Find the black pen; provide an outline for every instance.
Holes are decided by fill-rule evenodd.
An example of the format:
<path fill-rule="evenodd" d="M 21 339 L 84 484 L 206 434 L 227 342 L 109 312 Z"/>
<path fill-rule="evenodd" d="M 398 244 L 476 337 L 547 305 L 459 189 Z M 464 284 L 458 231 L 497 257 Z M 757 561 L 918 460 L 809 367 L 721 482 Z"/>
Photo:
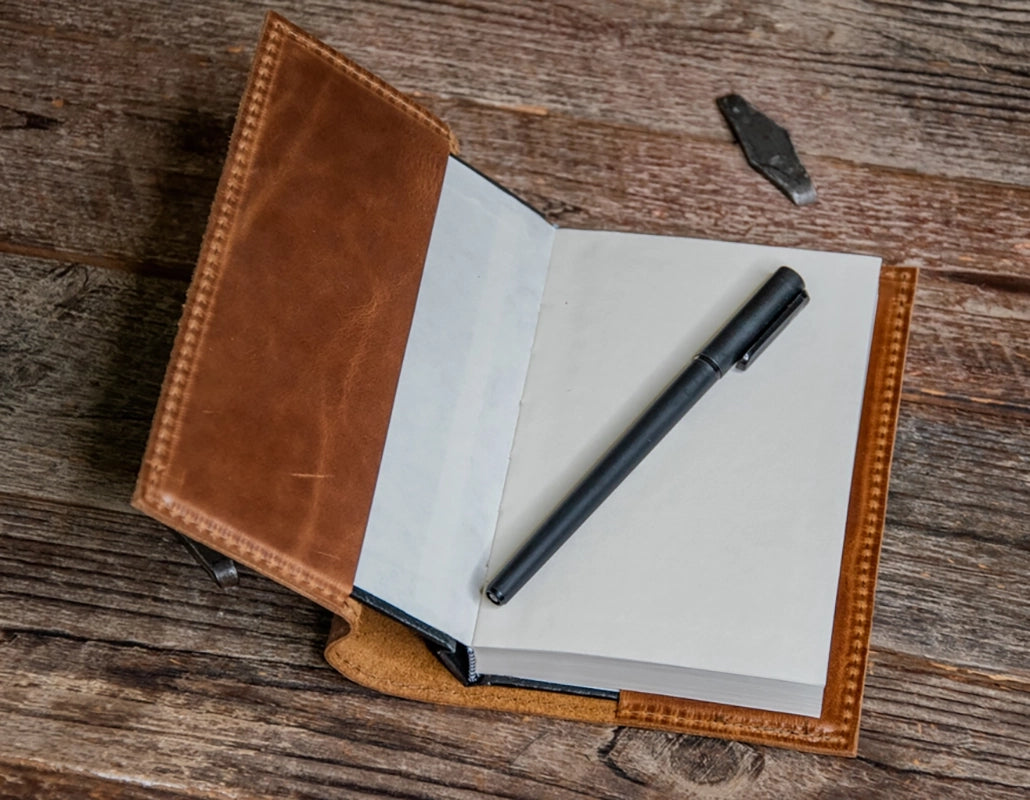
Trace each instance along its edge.
<path fill-rule="evenodd" d="M 803 279 L 789 267 L 780 267 L 693 359 L 687 367 L 652 404 L 544 522 L 487 586 L 484 592 L 493 603 L 501 605 L 509 601 L 572 535 L 716 381 L 734 366 L 745 370 L 808 301 Z"/>

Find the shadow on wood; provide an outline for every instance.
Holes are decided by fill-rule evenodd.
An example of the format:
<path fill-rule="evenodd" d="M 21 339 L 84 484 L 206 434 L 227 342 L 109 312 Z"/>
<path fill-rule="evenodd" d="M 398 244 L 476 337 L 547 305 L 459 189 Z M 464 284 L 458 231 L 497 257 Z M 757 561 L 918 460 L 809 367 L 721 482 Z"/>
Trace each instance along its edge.
<path fill-rule="evenodd" d="M 175 136 L 170 140 L 163 166 L 155 170 L 155 184 L 159 197 L 158 210 L 142 238 L 140 252 L 129 262 L 139 265 L 128 290 L 122 295 L 125 305 L 118 317 L 119 327 L 112 332 L 109 360 L 105 365 L 97 365 L 96 379 L 101 385 L 100 398 L 90 414 L 93 425 L 84 448 L 95 469 L 119 485 L 132 485 L 145 449 L 147 435 L 174 340 L 180 310 L 185 298 L 185 286 L 178 281 L 161 281 L 159 285 L 171 292 L 175 302 L 154 304 L 155 282 L 146 276 L 167 272 L 161 268 L 169 249 L 181 249 L 184 243 L 192 253 L 199 253 L 207 219 L 193 212 L 198 176 L 185 174 L 180 167 L 186 161 L 203 164 L 203 179 L 215 186 L 231 131 L 231 121 L 196 111 L 184 114 L 173 126 Z"/>

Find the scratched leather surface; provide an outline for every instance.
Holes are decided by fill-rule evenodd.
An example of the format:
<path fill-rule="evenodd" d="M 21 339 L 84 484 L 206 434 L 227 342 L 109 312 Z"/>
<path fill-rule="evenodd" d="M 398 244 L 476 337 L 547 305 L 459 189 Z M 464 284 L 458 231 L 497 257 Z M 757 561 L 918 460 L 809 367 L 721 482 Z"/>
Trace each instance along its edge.
<path fill-rule="evenodd" d="M 404 97 L 272 14 L 263 31 L 177 339 L 134 502 L 144 511 L 332 608 L 339 608 L 351 587 L 452 137 L 446 127 Z"/>

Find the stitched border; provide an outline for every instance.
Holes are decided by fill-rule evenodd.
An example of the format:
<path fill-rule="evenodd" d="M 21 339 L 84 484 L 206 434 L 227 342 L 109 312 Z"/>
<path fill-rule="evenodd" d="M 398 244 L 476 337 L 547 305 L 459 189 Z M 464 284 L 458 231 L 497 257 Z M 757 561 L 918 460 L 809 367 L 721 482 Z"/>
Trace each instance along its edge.
<path fill-rule="evenodd" d="M 287 36 L 310 52 L 324 59 L 409 116 L 446 137 L 450 143 L 450 148 L 453 153 L 458 153 L 458 144 L 453 132 L 440 119 L 412 101 L 399 91 L 372 73 L 346 58 L 325 44 L 310 37 L 287 21 L 277 15 L 272 15 L 272 29 Z"/>
<path fill-rule="evenodd" d="M 848 641 L 841 719 L 833 722 L 831 730 L 813 731 L 821 722 L 813 718 L 811 725 L 802 722 L 775 726 L 757 725 L 745 721 L 744 716 L 734 722 L 720 722 L 689 710 L 668 711 L 657 702 L 620 704 L 618 720 L 678 726 L 695 725 L 699 730 L 746 734 L 761 733 L 776 741 L 804 740 L 811 743 L 844 746 L 850 739 L 863 687 L 861 677 L 867 656 L 875 588 L 882 518 L 884 513 L 892 440 L 890 434 L 895 425 L 894 409 L 899 399 L 909 315 L 914 300 L 915 270 L 903 268 L 884 268 L 880 276 L 898 285 L 892 291 L 888 313 L 890 322 L 886 364 L 881 383 L 876 387 L 880 399 L 873 434 L 875 443 L 870 458 L 872 464 L 861 532 L 854 606 L 847 623 L 845 637 Z M 735 716 L 730 712 L 718 716 Z"/>
<path fill-rule="evenodd" d="M 211 216 L 197 271 L 191 284 L 187 315 L 181 323 L 172 366 L 162 401 L 162 409 L 152 452 L 148 461 L 149 469 L 145 489 L 145 500 L 169 511 L 172 505 L 159 494 L 159 482 L 167 466 L 196 357 L 208 326 L 228 235 L 236 218 L 239 200 L 246 183 L 254 141 L 264 121 L 268 92 L 279 63 L 281 34 L 271 26 L 266 29 L 251 79 L 239 112 L 239 120 L 230 145 L 230 158 L 226 165 Z"/>
<path fill-rule="evenodd" d="M 319 601 L 329 606 L 332 611 L 342 614 L 350 595 L 349 591 L 344 591 L 334 584 L 318 577 L 296 561 L 271 548 L 258 543 L 247 537 L 238 530 L 215 520 L 187 504 L 169 499 L 161 499 L 161 508 L 167 516 L 193 529 L 203 531 L 211 541 L 221 541 L 234 547 L 233 557 L 265 574 L 273 575 L 277 582 L 307 596 L 314 593 Z"/>
<path fill-rule="evenodd" d="M 166 378 L 156 422 L 140 482 L 141 499 L 153 510 L 188 529 L 202 532 L 210 539 L 230 546 L 242 561 L 269 573 L 286 586 L 331 606 L 342 604 L 350 595 L 312 573 L 309 569 L 184 503 L 163 495 L 160 485 L 174 447 L 197 356 L 202 347 L 212 317 L 227 246 L 237 216 L 240 198 L 247 187 L 254 150 L 265 123 L 269 93 L 280 67 L 284 38 L 293 42 L 345 74 L 422 125 L 447 138 L 452 152 L 457 152 L 457 141 L 445 124 L 375 76 L 309 36 L 272 11 L 267 16 L 249 82 L 242 101 L 208 227 L 173 354 L 172 365 Z"/>
<path fill-rule="evenodd" d="M 872 456 L 873 464 L 869 481 L 857 570 L 858 579 L 853 610 L 847 622 L 850 633 L 841 718 L 838 727 L 842 729 L 841 738 L 847 739 L 857 721 L 864 683 L 863 678 L 867 658 L 880 548 L 885 512 L 897 408 L 900 396 L 906 339 L 914 289 L 914 274 L 906 270 L 890 269 L 884 273 L 895 285 L 888 313 L 892 316 L 887 354 L 887 363 L 879 390 L 880 402 L 878 419 L 875 428 L 875 445 Z"/>

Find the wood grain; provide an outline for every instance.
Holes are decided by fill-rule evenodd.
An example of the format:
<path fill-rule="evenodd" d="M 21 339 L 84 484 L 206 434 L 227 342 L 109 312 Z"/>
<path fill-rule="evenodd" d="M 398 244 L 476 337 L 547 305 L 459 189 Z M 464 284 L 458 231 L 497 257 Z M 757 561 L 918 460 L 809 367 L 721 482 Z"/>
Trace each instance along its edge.
<path fill-rule="evenodd" d="M 0 432 L 5 490 L 31 494 L 53 492 L 68 502 L 124 508 L 135 480 L 185 294 L 186 282 L 149 279 L 122 272 L 76 264 L 2 256 L 0 293 L 5 311 L 0 320 L 0 333 L 5 344 L 0 373 L 0 405 L 6 418 Z"/>
<path fill-rule="evenodd" d="M 1025 797 L 1030 787 L 1030 604 L 1026 595 L 1030 436 L 1030 9 L 1020 0 L 943 4 L 849 0 L 842 2 L 577 3 L 418 2 L 279 3 L 280 11 L 424 102 L 456 130 L 467 159 L 563 224 L 875 253 L 894 263 L 921 267 L 885 532 L 859 758 L 842 760 L 686 736 L 428 706 L 376 695 L 341 678 L 321 658 L 330 616 L 305 600 L 245 569 L 239 589 L 219 591 L 162 527 L 126 507 L 265 5 L 254 2 L 0 2 L 0 373 L 0 796 L 121 798 L 302 797 L 535 798 Z M 717 94 L 739 91 L 788 127 L 821 195 L 817 205 L 796 210 L 746 166 L 713 104 Z"/>
<path fill-rule="evenodd" d="M 8 631 L 35 631 L 73 640 L 101 639 L 156 648 L 278 661 L 322 667 L 322 653 L 331 615 L 270 581 L 250 573 L 238 588 L 221 591 L 178 543 L 168 529 L 129 509 L 116 512 L 61 503 L 0 496 L 0 527 L 2 531 L 0 573 L 4 594 L 3 620 Z"/>
<path fill-rule="evenodd" d="M 112 800 L 182 800 L 190 795 L 162 790 L 155 786 L 149 786 L 98 777 L 87 772 L 63 772 L 25 763 L 16 764 L 6 763 L 0 771 L 0 798 L 46 798 L 53 797 L 76 798 L 80 797 L 105 798 Z"/>
<path fill-rule="evenodd" d="M 1026 220 L 1030 207 L 1030 191 L 973 180 L 947 179 L 861 165 L 826 157 L 806 158 L 805 163 L 819 191 L 819 202 L 799 210 L 780 200 L 776 188 L 756 180 L 734 146 L 672 134 L 582 122 L 575 125 L 575 137 L 570 140 L 563 120 L 451 103 L 429 104 L 452 123 L 462 137 L 465 157 L 568 227 L 645 227 L 649 232 L 876 253 L 888 263 L 951 271 L 989 283 L 991 273 L 999 283 L 1008 279 L 1022 292 L 1030 269 Z M 474 122 L 487 129 L 485 142 L 466 134 Z M 562 153 L 564 164 L 555 164 L 555 153 Z"/>
<path fill-rule="evenodd" d="M 811 771 L 809 788 L 869 789 L 903 796 L 914 772 L 924 776 L 918 790 L 947 798 L 994 788 L 998 797 L 1018 796 L 1003 790 L 1030 787 L 1023 757 L 1027 736 L 1028 688 L 975 680 L 919 659 L 877 656 L 870 678 L 866 724 L 875 761 L 846 762 L 693 737 L 432 706 L 377 696 L 348 684 L 326 667 L 178 651 L 157 651 L 129 642 L 83 641 L 22 631 L 7 637 L 1 675 L 7 688 L 0 705 L 12 737 L 6 748 L 11 756 L 29 762 L 50 743 L 67 742 L 48 751 L 49 767 L 72 771 L 89 758 L 103 758 L 112 728 L 126 734 L 119 748 L 124 763 L 111 765 L 109 776 L 128 780 L 140 771 L 159 789 L 203 793 L 242 789 L 251 780 L 255 796 L 274 797 L 292 789 L 316 792 L 319 785 L 349 792 L 409 796 L 418 784 L 434 796 L 467 797 L 477 792 L 514 797 L 664 797 L 669 791 L 709 796 L 783 797 L 801 769 Z M 999 716 L 1009 724 L 1005 736 L 996 730 Z"/>
<path fill-rule="evenodd" d="M 320 32 L 369 66 L 411 90 L 453 126 L 473 163 L 567 225 L 626 228 L 664 233 L 875 252 L 893 263 L 1028 277 L 1030 189 L 1012 178 L 1027 169 L 1022 144 L 1027 133 L 1027 78 L 998 72 L 1017 108 L 1012 119 L 961 106 L 962 92 L 947 100 L 955 110 L 934 124 L 952 144 L 924 139 L 924 126 L 874 130 L 893 107 L 873 92 L 862 101 L 828 109 L 812 102 L 799 74 L 782 74 L 789 63 L 745 34 L 754 21 L 708 31 L 695 18 L 652 26 L 679 48 L 685 35 L 739 42 L 771 59 L 769 82 L 781 85 L 781 102 L 795 113 L 815 113 L 809 128 L 799 128 L 784 112 L 778 116 L 797 130 L 821 131 L 830 123 L 866 125 L 848 134 L 832 128 L 824 148 L 801 149 L 822 198 L 816 206 L 797 212 L 746 166 L 714 106 L 715 87 L 679 76 L 675 55 L 640 45 L 639 66 L 603 88 L 576 86 L 623 67 L 626 54 L 597 48 L 589 35 L 573 45 L 571 11 L 537 21 L 539 10 L 514 12 L 530 29 L 516 28 L 520 37 L 546 29 L 560 46 L 551 63 L 521 70 L 516 61 L 499 76 L 472 60 L 481 47 L 462 50 L 446 37 L 467 25 L 479 36 L 511 29 L 513 12 L 493 9 L 405 6 L 385 18 L 357 5 L 341 17 L 302 13 L 297 19 L 354 36 L 353 43 Z M 47 248 L 82 261 L 187 273 L 193 264 L 262 12 L 242 5 L 240 28 L 218 29 L 214 8 L 196 19 L 199 30 L 181 29 L 186 42 L 167 41 L 175 10 L 145 4 L 139 12 L 141 27 L 117 33 L 103 7 L 89 7 L 57 26 L 38 8 L 0 31 L 0 103 L 8 120 L 0 145 L 18 156 L 0 160 L 0 178 L 22 198 L 23 212 L 0 225 L 0 241 L 18 252 L 35 253 Z M 575 108 L 539 107 L 463 86 L 476 74 L 495 87 L 523 83 L 527 97 L 537 97 L 548 87 L 557 98 L 583 98 Z M 987 149 L 992 123 L 1008 130 L 991 158 L 1002 152 L 1009 161 L 993 170 L 947 168 Z M 640 98 L 621 96 L 619 86 L 638 91 L 649 73 L 677 80 L 677 90 Z M 1 87 L 27 63 L 37 64 L 18 95 L 4 95 Z M 725 43 L 713 46 L 746 73 L 759 74 Z M 782 9 L 784 31 L 796 30 L 808 11 Z M 415 53 L 448 52 L 447 68 L 419 62 Z M 938 43 L 958 49 L 956 65 L 972 54 L 944 35 Z M 909 92 L 925 75 L 908 72 L 901 77 Z M 628 118 L 606 113 L 613 102 L 630 111 Z M 605 17 L 584 12 L 583 23 L 598 25 Z M 543 58 L 550 49 L 533 46 L 527 56 Z M 1013 11 L 1013 42 L 1023 24 Z M 584 47 L 595 63 L 583 65 Z M 913 161 L 912 148 L 929 162 Z M 977 240 L 967 234 L 985 227 Z"/>
<path fill-rule="evenodd" d="M 871 2 L 812 5 L 798 0 L 758 6 L 739 2 L 619 4 L 602 0 L 573 4 L 514 4 L 500 1 L 425 3 L 401 0 L 385 10 L 373 1 L 321 8 L 294 0 L 277 5 L 282 13 L 402 88 L 457 99 L 469 98 L 493 106 L 730 141 L 728 133 L 714 109 L 713 98 L 730 90 L 753 96 L 792 126 L 804 153 L 952 177 L 975 177 L 1030 186 L 1030 165 L 1004 156 L 1018 152 L 1029 116 L 1027 59 L 1030 52 L 1030 10 L 1017 0 L 951 8 Z M 86 67 L 118 57 L 159 77 L 159 91 L 210 80 L 228 55 L 245 65 L 265 6 L 253 2 L 235 4 L 229 14 L 218 4 L 196 7 L 186 23 L 177 9 L 153 1 L 140 3 L 129 27 L 96 1 L 79 4 L 73 16 L 60 6 L 15 8 L 10 28 L 34 34 L 40 51 L 59 39 L 82 42 L 104 41 L 107 53 L 81 57 Z M 176 55 L 195 64 L 188 74 L 162 72 L 163 60 Z M 122 66 L 116 75 L 132 75 Z"/>

